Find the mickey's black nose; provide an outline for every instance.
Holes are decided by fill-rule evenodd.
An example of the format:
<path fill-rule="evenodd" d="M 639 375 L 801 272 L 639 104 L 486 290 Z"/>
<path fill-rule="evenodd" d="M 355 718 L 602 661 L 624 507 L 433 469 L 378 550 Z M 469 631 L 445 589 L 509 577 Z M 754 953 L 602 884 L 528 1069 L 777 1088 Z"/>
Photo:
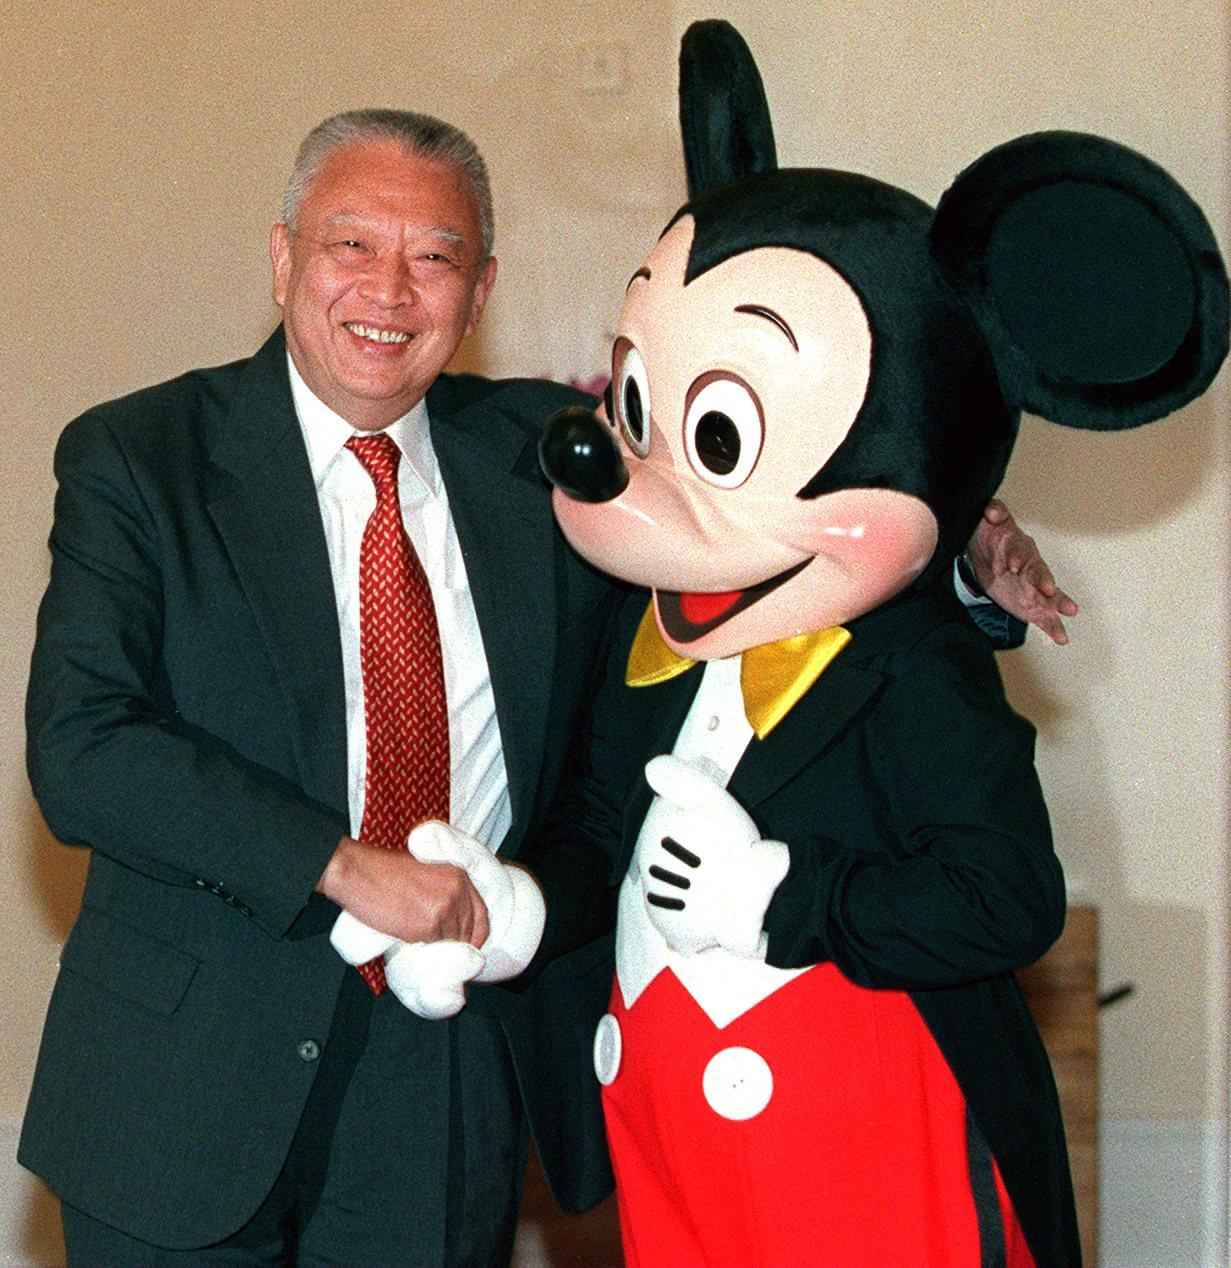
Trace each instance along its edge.
<path fill-rule="evenodd" d="M 628 473 L 612 430 L 589 409 L 573 406 L 556 412 L 546 420 L 539 438 L 539 458 L 542 469 L 548 479 L 572 498 L 591 503 L 605 502 L 616 498 L 628 484 Z"/>

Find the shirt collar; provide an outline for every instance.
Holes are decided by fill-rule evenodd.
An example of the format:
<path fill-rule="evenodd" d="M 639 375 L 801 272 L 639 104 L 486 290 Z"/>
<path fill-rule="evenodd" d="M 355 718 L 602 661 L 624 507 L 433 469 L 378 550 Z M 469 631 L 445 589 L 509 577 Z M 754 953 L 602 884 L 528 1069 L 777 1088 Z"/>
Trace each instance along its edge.
<path fill-rule="evenodd" d="M 305 443 L 314 482 L 319 491 L 328 472 L 352 436 L 367 434 L 353 427 L 315 395 L 302 377 L 288 351 L 287 357 L 292 398 Z M 432 497 L 440 491 L 441 481 L 439 466 L 430 439 L 427 406 L 424 398 L 407 413 L 383 430 L 393 439 L 418 482 Z"/>
<path fill-rule="evenodd" d="M 740 658 L 740 684 L 746 718 L 759 739 L 764 740 L 851 640 L 851 633 L 841 625 L 747 649 Z M 697 663 L 674 652 L 663 639 L 654 617 L 654 606 L 652 600 L 643 616 L 630 649 L 626 672 L 626 684 L 631 687 L 652 686 L 678 676 Z"/>

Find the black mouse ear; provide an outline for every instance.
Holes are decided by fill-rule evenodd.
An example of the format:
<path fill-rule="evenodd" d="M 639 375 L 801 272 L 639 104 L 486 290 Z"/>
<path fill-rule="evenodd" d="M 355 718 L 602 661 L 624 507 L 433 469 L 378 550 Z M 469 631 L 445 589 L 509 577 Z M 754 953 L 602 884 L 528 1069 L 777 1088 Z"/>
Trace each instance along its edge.
<path fill-rule="evenodd" d="M 1006 398 L 1022 407 L 1061 424 L 1093 430 L 1134 427 L 1164 416 L 1201 393 L 1216 374 L 1228 348 L 1228 284 L 1224 266 L 1208 223 L 1195 203 L 1166 172 L 1136 152 L 1098 137 L 1051 131 L 1024 137 L 992 150 L 962 173 L 940 201 L 931 233 L 934 258 L 973 311 L 988 338 Z"/>
<path fill-rule="evenodd" d="M 777 163 L 771 121 L 761 78 L 748 47 L 735 28 L 725 21 L 711 20 L 693 23 L 682 38 L 680 60 L 680 117 L 690 200 L 715 187 L 750 174 L 775 170 Z"/>

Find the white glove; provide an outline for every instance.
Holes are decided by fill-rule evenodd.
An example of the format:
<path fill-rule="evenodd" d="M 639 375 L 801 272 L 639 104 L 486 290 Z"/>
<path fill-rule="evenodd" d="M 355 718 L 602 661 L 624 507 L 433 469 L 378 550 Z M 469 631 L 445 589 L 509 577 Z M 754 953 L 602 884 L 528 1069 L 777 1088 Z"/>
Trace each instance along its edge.
<path fill-rule="evenodd" d="M 767 906 L 790 866 L 788 847 L 782 842 L 762 840 L 753 820 L 722 786 L 679 757 L 668 755 L 654 758 L 646 765 L 646 779 L 658 796 L 652 804 L 639 839 L 637 865 L 650 919 L 674 952 L 690 953 L 718 945 L 740 957 L 764 956 L 762 932 Z"/>
<path fill-rule="evenodd" d="M 529 873 L 513 864 L 503 864 L 479 841 L 439 821 L 430 821 L 415 827 L 408 840 L 408 849 L 422 862 L 447 862 L 463 868 L 483 900 L 488 912 L 489 934 L 480 951 L 485 962 L 473 979 L 484 984 L 513 978 L 527 966 L 538 948 L 545 922 L 545 906 L 541 892 Z"/>
<path fill-rule="evenodd" d="M 382 956 L 395 947 L 401 945 L 398 939 L 375 930 L 360 921 L 344 909 L 336 919 L 330 935 L 332 944 L 337 952 L 350 965 L 360 965 Z"/>
<path fill-rule="evenodd" d="M 484 964 L 483 954 L 468 942 L 442 940 L 434 943 L 398 943 L 386 957 L 385 971 L 388 988 L 404 1006 L 421 1017 L 432 1020 L 444 1019 L 456 1015 L 465 1005 L 465 983 L 476 979 Z"/>
<path fill-rule="evenodd" d="M 345 911 L 336 920 L 330 939 L 341 957 L 355 965 L 384 955 L 388 987 L 403 1004 L 421 1016 L 436 1019 L 455 1015 L 465 1004 L 464 986 L 467 981 L 494 982 L 508 979 L 523 971 L 539 946 L 545 921 L 545 908 L 539 887 L 523 869 L 499 863 L 483 844 L 436 820 L 416 826 L 408 838 L 408 851 L 421 862 L 447 862 L 465 869 L 488 910 L 489 936 L 481 951 L 464 942 L 450 940 L 408 944 L 371 929 Z"/>
<path fill-rule="evenodd" d="M 454 1016 L 465 1004 L 464 985 L 483 968 L 483 955 L 469 943 L 451 940 L 408 944 L 368 927 L 344 910 L 336 920 L 331 935 L 332 944 L 344 960 L 354 966 L 385 956 L 386 980 L 390 990 L 402 1004 L 420 1016 L 435 1020 Z"/>

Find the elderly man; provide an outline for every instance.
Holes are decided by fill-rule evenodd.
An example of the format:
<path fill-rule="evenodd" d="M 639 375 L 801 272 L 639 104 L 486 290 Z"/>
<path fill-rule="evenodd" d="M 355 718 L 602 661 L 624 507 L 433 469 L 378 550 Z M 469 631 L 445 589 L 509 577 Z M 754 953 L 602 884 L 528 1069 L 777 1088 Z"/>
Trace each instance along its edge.
<path fill-rule="evenodd" d="M 40 613 L 28 706 L 31 781 L 53 832 L 93 851 L 82 911 L 64 950 L 18 1156 L 60 1195 L 71 1263 L 491 1264 L 508 1259 L 530 1125 L 556 1196 L 571 1210 L 592 1205 L 610 1186 L 587 1052 L 609 988 L 602 954 L 560 962 L 523 995 L 477 984 L 459 1017 L 427 1022 L 386 992 L 381 962 L 348 969 L 328 940 L 338 908 L 405 943 L 488 942 L 488 910 L 463 870 L 400 850 L 414 821 L 444 817 L 508 859 L 544 821 L 614 596 L 557 538 L 534 450 L 539 422 L 573 395 L 548 383 L 447 377 L 441 371 L 480 317 L 496 273 L 488 179 L 476 149 L 458 130 L 423 115 L 367 110 L 325 120 L 303 142 L 270 247 L 282 326 L 249 361 L 190 374 L 87 412 L 62 434 L 50 585 Z M 1004 518 L 981 539 L 987 578 L 998 571 L 1024 610 L 1055 620 L 1059 599 L 1029 545 Z"/>
<path fill-rule="evenodd" d="M 92 410 L 66 429 L 58 449 L 52 579 L 41 614 L 29 696 L 30 778 L 53 832 L 93 851 L 82 912 L 64 949 L 19 1154 L 61 1196 L 70 1260 L 82 1264 L 159 1262 L 490 1263 L 508 1257 L 527 1138 L 506 1033 L 519 1041 L 524 1099 L 533 1107 L 539 1081 L 567 1077 L 536 1057 L 530 1000 L 479 986 L 465 1015 L 446 1024 L 423 1021 L 339 959 L 327 937 L 339 907 L 406 941 L 487 938 L 487 913 L 463 871 L 388 850 L 416 818 L 446 817 L 510 857 L 550 800 L 606 611 L 608 591 L 556 538 L 534 448 L 540 421 L 574 394 L 546 383 L 438 377 L 481 314 L 496 272 L 488 181 L 478 152 L 458 130 L 426 116 L 367 110 L 325 121 L 304 141 L 270 245 L 282 328 L 248 361 L 189 375 Z M 602 1140 L 586 1096 L 576 1097 L 581 1123 L 535 1125 L 561 1200 L 582 1207 L 603 1194 L 605 1171 L 563 1173 L 552 1144 L 567 1128 Z M 407 735 L 400 719 L 425 718 Z"/>

